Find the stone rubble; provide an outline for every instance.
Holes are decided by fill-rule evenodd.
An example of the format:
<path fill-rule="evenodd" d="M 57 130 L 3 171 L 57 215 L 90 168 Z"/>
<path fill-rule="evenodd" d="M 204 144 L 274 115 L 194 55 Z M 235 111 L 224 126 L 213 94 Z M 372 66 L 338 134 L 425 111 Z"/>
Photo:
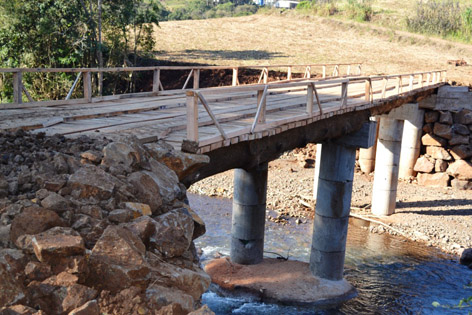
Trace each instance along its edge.
<path fill-rule="evenodd" d="M 72 314 L 76 315 L 115 314 L 213 314 L 208 308 L 201 308 L 200 297 L 210 286 L 210 277 L 201 269 L 193 240 L 205 233 L 204 223 L 188 205 L 185 187 L 178 181 L 190 172 L 209 162 L 208 158 L 176 152 L 163 142 L 144 147 L 135 139 L 124 139 L 113 142 L 106 139 L 93 139 L 83 136 L 72 140 L 58 135 L 50 137 L 41 133 L 33 134 L 21 131 L 0 133 L 0 306 L 0 314 Z"/>

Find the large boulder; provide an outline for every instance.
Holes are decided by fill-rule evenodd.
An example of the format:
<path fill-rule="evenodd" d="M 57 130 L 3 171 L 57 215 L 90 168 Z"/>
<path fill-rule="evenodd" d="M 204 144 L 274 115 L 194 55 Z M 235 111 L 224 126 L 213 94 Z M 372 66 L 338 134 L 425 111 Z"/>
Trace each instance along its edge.
<path fill-rule="evenodd" d="M 153 214 L 161 214 L 162 198 L 160 192 L 160 183 L 153 174 L 150 174 L 150 172 L 142 171 L 132 173 L 128 178 L 128 181 L 134 189 L 136 196 L 140 201 L 145 203 L 149 205 Z"/>
<path fill-rule="evenodd" d="M 447 187 L 449 184 L 449 177 L 450 176 L 445 173 L 441 173 L 427 174 L 419 173 L 417 177 L 418 183 L 419 185 L 431 187 Z"/>
<path fill-rule="evenodd" d="M 446 172 L 450 175 L 460 180 L 471 180 L 472 178 L 472 165 L 471 163 L 464 160 L 456 160 L 456 161 L 450 164 Z"/>
<path fill-rule="evenodd" d="M 118 142 L 112 142 L 103 148 L 103 155 L 102 164 L 109 167 L 122 168 L 129 172 L 134 169 L 145 161 L 145 155 L 143 150 L 138 146 L 130 143 Z"/>
<path fill-rule="evenodd" d="M 96 199 L 103 200 L 109 199 L 113 194 L 115 187 L 123 185 L 119 180 L 99 167 L 91 165 L 84 165 L 69 177 L 68 186 L 77 191 L 77 198 L 88 198 L 92 197 Z"/>
<path fill-rule="evenodd" d="M 174 171 L 173 171 L 161 163 L 153 159 L 150 159 L 150 164 L 151 172 L 145 172 L 159 185 L 159 192 L 161 197 L 164 204 L 170 204 L 181 195 L 181 189 L 179 186 L 179 181 L 177 176 Z"/>
<path fill-rule="evenodd" d="M 430 147 L 426 147 L 426 154 L 430 156 L 435 159 L 440 159 L 448 161 L 452 160 L 452 157 L 447 150 L 441 147 L 429 146 Z"/>
<path fill-rule="evenodd" d="M 124 227 L 110 225 L 106 229 L 103 234 L 95 245 L 89 259 L 91 276 L 89 277 L 90 285 L 113 292 L 116 292 L 129 286 L 141 284 L 149 280 L 149 267 L 145 257 L 146 248 L 140 238 Z"/>
<path fill-rule="evenodd" d="M 146 298 L 148 299 L 148 303 L 157 309 L 164 307 L 173 303 L 181 304 L 180 305 L 186 313 L 188 313 L 194 310 L 194 305 L 195 301 L 191 296 L 177 289 L 173 288 L 169 288 L 161 285 L 154 284 L 149 286 L 146 290 Z"/>
<path fill-rule="evenodd" d="M 430 134 L 428 133 L 423 136 L 422 135 L 421 141 L 424 146 L 440 146 L 438 147 L 445 146 L 447 143 L 448 142 L 444 139 L 433 134 Z"/>
<path fill-rule="evenodd" d="M 434 160 L 432 161 L 426 157 L 424 156 L 420 156 L 422 157 L 418 158 L 414 166 L 414 171 L 419 172 L 426 173 L 430 173 L 434 170 L 435 164 L 434 165 Z"/>
<path fill-rule="evenodd" d="M 37 234 L 54 227 L 59 226 L 66 226 L 65 222 L 62 220 L 56 212 L 42 208 L 36 207 L 27 208 L 13 220 L 11 227 L 10 236 L 11 241 L 19 247 L 22 248 L 26 245 L 25 244 L 21 244 L 17 241 L 20 236 Z"/>
<path fill-rule="evenodd" d="M 85 248 L 83 239 L 77 232 L 69 228 L 56 227 L 36 235 L 32 239 L 33 248 L 37 258 L 41 262 L 49 262 L 60 259 L 60 258 L 85 254 Z"/>
<path fill-rule="evenodd" d="M 434 134 L 443 138 L 450 140 L 452 138 L 453 130 L 452 132 L 452 127 L 449 125 L 439 123 L 435 123 L 434 126 L 433 130 Z"/>
<path fill-rule="evenodd" d="M 469 158 L 472 157 L 472 147 L 469 145 L 457 145 L 459 146 L 455 146 L 450 149 L 450 153 L 455 160 L 464 159 L 464 160 Z"/>

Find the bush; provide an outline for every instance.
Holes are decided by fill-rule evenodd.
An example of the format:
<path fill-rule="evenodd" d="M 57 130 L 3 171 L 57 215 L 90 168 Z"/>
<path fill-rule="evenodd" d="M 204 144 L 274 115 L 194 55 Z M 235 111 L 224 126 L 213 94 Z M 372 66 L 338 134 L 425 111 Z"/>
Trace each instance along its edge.
<path fill-rule="evenodd" d="M 313 1 L 302 1 L 297 5 L 296 10 L 303 13 L 320 15 L 323 16 L 329 16 L 333 15 L 338 11 L 335 4 L 336 0 L 315 0 Z"/>
<path fill-rule="evenodd" d="M 371 0 L 348 0 L 348 2 L 346 8 L 346 13 L 348 17 L 357 21 L 363 22 L 364 21 L 369 21 L 371 20 L 373 15 L 373 11 L 372 7 Z"/>

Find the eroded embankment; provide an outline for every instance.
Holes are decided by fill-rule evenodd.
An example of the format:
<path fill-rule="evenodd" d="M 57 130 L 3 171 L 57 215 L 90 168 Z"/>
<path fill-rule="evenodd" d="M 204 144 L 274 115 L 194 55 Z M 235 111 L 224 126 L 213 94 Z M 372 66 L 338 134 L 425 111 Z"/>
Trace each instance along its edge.
<path fill-rule="evenodd" d="M 209 161 L 205 158 L 177 153 L 161 142 L 145 148 L 132 139 L 115 142 L 80 137 L 76 139 L 67 139 L 61 136 L 47 137 L 43 134 L 30 134 L 20 131 L 14 133 L 0 133 L 0 219 L 0 307 L 7 307 L 0 312 L 16 311 L 22 314 L 137 314 L 159 314 L 163 313 L 186 314 L 200 307 L 199 300 L 210 284 L 210 279 L 200 267 L 193 240 L 205 232 L 205 225 L 186 203 L 186 189 L 179 181 L 178 175 Z"/>

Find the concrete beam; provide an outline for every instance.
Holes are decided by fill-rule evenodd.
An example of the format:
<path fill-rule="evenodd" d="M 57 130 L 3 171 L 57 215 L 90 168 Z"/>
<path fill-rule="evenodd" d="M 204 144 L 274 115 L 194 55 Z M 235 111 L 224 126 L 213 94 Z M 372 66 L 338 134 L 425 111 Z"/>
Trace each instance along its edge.
<path fill-rule="evenodd" d="M 373 146 L 369 148 L 360 148 L 359 153 L 359 165 L 361 169 L 361 171 L 367 174 L 369 174 L 374 171 L 375 163 L 376 146 L 378 133 L 379 129 L 379 118 L 377 117 L 371 117 L 371 121 L 373 121 L 377 122 L 376 135 L 375 142 Z"/>
<path fill-rule="evenodd" d="M 386 115 L 381 115 L 381 117 L 388 117 L 389 119 L 402 120 L 410 120 L 415 117 L 417 116 L 418 107 L 418 103 L 408 103 L 393 109 Z"/>
<path fill-rule="evenodd" d="M 365 123 L 364 123 L 360 129 L 351 133 L 334 140 L 334 142 L 340 145 L 352 147 L 357 148 L 368 148 L 372 147 L 375 143 L 376 139 L 377 127 L 377 121 L 370 121 Z"/>
<path fill-rule="evenodd" d="M 233 200 L 232 223 L 232 232 L 230 256 L 232 262 L 247 265 L 260 263 L 263 259 L 264 230 L 265 224 L 266 200 L 268 163 L 264 163 L 248 170 L 240 169 L 236 169 L 234 173 L 234 187 Z"/>

